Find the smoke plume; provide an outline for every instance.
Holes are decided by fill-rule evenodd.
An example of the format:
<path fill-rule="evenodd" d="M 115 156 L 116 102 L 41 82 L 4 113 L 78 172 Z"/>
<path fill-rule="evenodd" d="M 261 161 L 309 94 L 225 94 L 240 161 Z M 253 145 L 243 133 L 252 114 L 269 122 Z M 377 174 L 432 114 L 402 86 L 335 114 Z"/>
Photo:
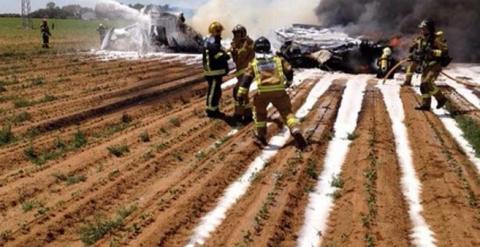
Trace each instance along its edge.
<path fill-rule="evenodd" d="M 282 27 L 289 26 L 293 23 L 317 24 L 318 23 L 314 10 L 319 1 L 305 0 L 288 1 L 282 0 L 210 0 L 198 9 L 192 20 L 193 27 L 204 34 L 208 34 L 208 26 L 213 21 L 220 21 L 228 31 L 224 34 L 230 35 L 233 27 L 238 24 L 244 25 L 252 37 L 267 36 L 272 34 L 275 29 Z"/>
<path fill-rule="evenodd" d="M 345 28 L 346 32 L 353 35 L 361 35 L 382 36 L 385 38 L 394 35 L 398 35 L 411 36 L 417 32 L 417 27 L 421 20 L 427 17 L 431 17 L 436 21 L 438 30 L 443 30 L 449 44 L 450 54 L 456 62 L 480 62 L 480 0 L 354 0 L 322 0 L 316 9 L 316 14 L 321 25 L 326 27 L 333 26 L 341 26 Z"/>
<path fill-rule="evenodd" d="M 95 9 L 97 15 L 114 19 L 122 19 L 140 23 L 144 24 L 148 24 L 150 21 L 150 16 L 146 15 L 135 9 L 129 7 L 114 0 L 96 0 L 96 4 Z"/>

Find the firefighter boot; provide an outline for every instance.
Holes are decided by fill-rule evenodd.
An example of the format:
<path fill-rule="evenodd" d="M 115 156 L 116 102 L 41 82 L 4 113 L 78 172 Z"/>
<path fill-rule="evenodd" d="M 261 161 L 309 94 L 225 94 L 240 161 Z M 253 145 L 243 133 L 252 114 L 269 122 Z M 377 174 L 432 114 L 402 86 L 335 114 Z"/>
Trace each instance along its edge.
<path fill-rule="evenodd" d="M 426 111 L 430 111 L 431 109 L 431 98 L 425 98 L 422 100 L 422 104 L 416 107 L 415 106 L 415 110 Z"/>
<path fill-rule="evenodd" d="M 415 107 L 416 110 L 425 111 L 430 111 L 431 109 L 431 93 L 430 95 L 431 90 L 430 85 L 427 83 L 421 83 L 420 88 L 420 89 L 422 96 L 422 104 L 419 106 Z"/>
<path fill-rule="evenodd" d="M 255 132 L 254 135 L 254 141 L 255 145 L 259 146 L 261 148 L 268 145 L 268 143 L 266 139 L 267 129 L 266 127 L 257 127 Z"/>
<path fill-rule="evenodd" d="M 439 109 L 443 107 L 444 107 L 447 102 L 447 98 L 442 94 L 440 92 L 436 94 L 435 97 L 436 98 L 438 103 L 436 108 Z"/>
<path fill-rule="evenodd" d="M 244 125 L 247 125 L 253 121 L 253 116 L 252 109 L 250 108 L 246 108 L 244 112 L 243 118 L 242 121 Z"/>
<path fill-rule="evenodd" d="M 295 127 L 295 128 L 292 129 L 291 133 L 293 138 L 294 138 L 296 145 L 297 148 L 301 150 L 304 150 L 308 145 L 306 141 L 301 133 L 300 129 L 299 129 Z"/>
<path fill-rule="evenodd" d="M 262 148 L 268 145 L 268 143 L 265 137 L 264 136 L 260 136 L 256 134 L 254 136 L 254 141 L 255 145 L 260 146 L 258 147 Z"/>
<path fill-rule="evenodd" d="M 218 110 L 213 111 L 207 110 L 206 111 L 207 117 L 210 118 L 223 118 L 225 115 L 221 112 Z"/>

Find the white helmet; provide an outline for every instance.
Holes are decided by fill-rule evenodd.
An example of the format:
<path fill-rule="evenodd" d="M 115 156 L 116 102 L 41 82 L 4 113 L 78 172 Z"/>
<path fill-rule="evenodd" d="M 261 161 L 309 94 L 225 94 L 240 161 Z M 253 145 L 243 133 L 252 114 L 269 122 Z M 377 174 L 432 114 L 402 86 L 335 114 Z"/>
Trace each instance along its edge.
<path fill-rule="evenodd" d="M 383 54 L 387 56 L 388 56 L 392 55 L 392 51 L 390 47 L 385 47 L 383 50 Z"/>

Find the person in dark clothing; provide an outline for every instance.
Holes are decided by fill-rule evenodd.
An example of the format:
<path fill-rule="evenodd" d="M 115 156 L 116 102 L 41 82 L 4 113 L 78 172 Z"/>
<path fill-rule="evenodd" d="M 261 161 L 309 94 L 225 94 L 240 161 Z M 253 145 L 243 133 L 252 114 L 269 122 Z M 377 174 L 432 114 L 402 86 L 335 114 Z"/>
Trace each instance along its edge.
<path fill-rule="evenodd" d="M 97 29 L 98 34 L 99 32 L 100 41 L 100 45 L 102 45 L 104 39 L 106 34 L 107 28 L 101 23 L 100 23 Z"/>
<path fill-rule="evenodd" d="M 218 22 L 214 22 L 210 25 L 209 30 L 210 36 L 204 40 L 203 55 L 203 61 L 204 75 L 209 85 L 206 104 L 207 106 L 206 112 L 208 117 L 213 118 L 218 118 L 223 116 L 219 108 L 219 104 L 222 92 L 221 88 L 221 84 L 223 81 L 223 77 L 229 73 L 228 61 L 230 57 L 222 46 L 221 43 L 221 35 L 224 29 L 222 25 Z"/>
<path fill-rule="evenodd" d="M 45 48 L 49 48 L 49 38 L 51 35 L 49 27 L 46 19 L 44 19 L 40 27 L 40 29 L 42 37 L 43 42 L 42 47 Z"/>

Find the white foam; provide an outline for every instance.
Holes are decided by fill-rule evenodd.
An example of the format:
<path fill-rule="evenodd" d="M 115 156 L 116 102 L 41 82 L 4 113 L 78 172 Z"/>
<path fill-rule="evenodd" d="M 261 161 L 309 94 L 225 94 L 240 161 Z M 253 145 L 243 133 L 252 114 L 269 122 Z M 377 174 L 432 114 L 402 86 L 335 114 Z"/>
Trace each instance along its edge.
<path fill-rule="evenodd" d="M 226 212 L 245 194 L 251 183 L 251 178 L 263 169 L 266 163 L 273 158 L 290 137 L 290 133 L 285 126 L 279 133 L 270 139 L 269 144 L 262 152 L 249 166 L 246 172 L 236 181 L 225 190 L 224 194 L 220 199 L 218 205 L 211 211 L 203 217 L 200 223 L 195 229 L 191 237 L 189 243 L 185 246 L 190 247 L 198 245 L 203 245 L 210 235 L 222 222 L 226 216 Z M 305 103 L 297 112 L 296 116 L 299 118 L 303 118 L 308 113 L 307 109 L 311 109 L 320 96 L 325 93 L 331 83 L 336 77 L 328 76 L 324 76 L 316 85 L 309 94 Z"/>
<path fill-rule="evenodd" d="M 410 218 L 412 223 L 411 235 L 413 243 L 417 246 L 435 246 L 435 242 L 434 235 L 429 226 L 421 214 L 423 210 L 420 197 L 421 191 L 421 184 L 416 174 L 412 157 L 412 151 L 409 142 L 407 129 L 404 122 L 405 116 L 402 102 L 400 96 L 400 85 L 384 85 L 379 87 L 383 95 L 387 110 L 391 119 L 393 132 L 395 139 L 396 151 L 402 173 L 401 183 L 402 191 L 408 205 Z"/>
<path fill-rule="evenodd" d="M 297 245 L 303 247 L 319 246 L 321 243 L 321 233 L 325 232 L 327 220 L 333 204 L 333 200 L 331 196 L 337 189 L 331 185 L 331 179 L 339 174 L 348 152 L 351 141 L 347 138 L 349 134 L 354 132 L 357 124 L 357 120 L 361 109 L 364 93 L 368 80 L 371 76 L 360 75 L 349 80 L 346 87 L 334 127 L 335 132 L 335 136 L 330 142 L 328 147 L 324 165 L 324 169 L 319 177 L 315 190 L 309 196 L 309 202 L 305 214 L 305 221 L 299 234 Z"/>

